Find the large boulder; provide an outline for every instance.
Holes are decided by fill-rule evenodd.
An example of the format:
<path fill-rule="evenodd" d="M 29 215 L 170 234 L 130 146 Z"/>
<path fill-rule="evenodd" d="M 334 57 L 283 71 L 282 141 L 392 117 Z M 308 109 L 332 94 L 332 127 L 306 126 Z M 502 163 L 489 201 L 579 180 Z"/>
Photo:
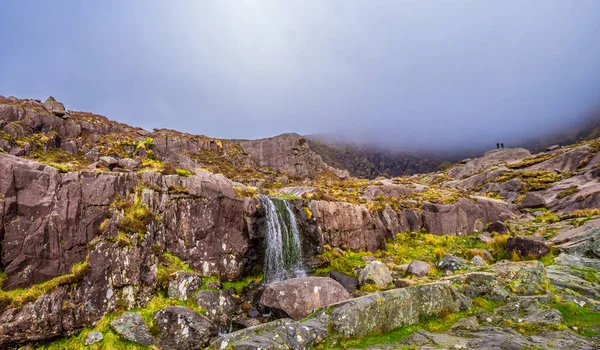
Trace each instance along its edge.
<path fill-rule="evenodd" d="M 327 277 L 305 277 L 290 279 L 280 282 L 273 283 L 266 286 L 260 300 L 259 304 L 266 309 L 273 311 L 274 314 L 280 317 L 288 317 L 297 320 L 301 319 L 307 316 L 315 309 L 349 299 L 351 297 L 344 287 L 332 279 Z"/>
<path fill-rule="evenodd" d="M 152 345 L 157 341 L 150 333 L 147 326 L 142 317 L 138 312 L 124 312 L 121 316 L 110 323 L 110 327 L 122 337 L 126 340 L 148 346 Z"/>
<path fill-rule="evenodd" d="M 447 175 L 455 179 L 461 179 L 472 175 L 488 167 L 488 166 L 519 161 L 532 155 L 528 150 L 522 148 L 510 149 L 504 149 L 494 150 L 486 152 L 482 157 L 471 160 L 464 165 L 453 168 L 447 171 Z"/>
<path fill-rule="evenodd" d="M 202 315 L 185 307 L 179 306 L 170 306 L 156 312 L 153 317 L 156 326 L 159 330 L 158 337 L 160 346 L 165 349 L 179 349 L 183 350 L 192 349 L 200 349 L 207 346 L 212 336 L 216 335 L 216 328 L 212 322 Z"/>
<path fill-rule="evenodd" d="M 515 237 L 510 237 L 507 242 L 506 247 L 506 251 L 509 253 L 515 252 L 524 257 L 530 257 L 539 258 L 549 253 L 549 249 L 541 236 L 517 236 Z"/>
<path fill-rule="evenodd" d="M 54 97 L 50 96 L 46 100 L 43 104 L 44 107 L 50 112 L 59 117 L 63 117 L 67 114 L 66 113 L 64 105 L 60 102 L 56 101 Z"/>
<path fill-rule="evenodd" d="M 386 288 L 389 283 L 393 282 L 393 279 L 389 270 L 386 265 L 379 261 L 373 261 L 368 264 L 360 271 L 359 276 L 359 283 L 361 286 L 369 283 L 376 284 L 380 288 Z"/>
<path fill-rule="evenodd" d="M 600 248 L 599 244 L 600 240 L 600 219 L 589 221 L 580 227 L 565 229 L 558 232 L 550 241 L 559 250 L 570 254 L 582 256 L 593 256 L 600 259 Z"/>
<path fill-rule="evenodd" d="M 422 261 L 416 260 L 409 264 L 407 269 L 406 272 L 407 274 L 416 276 L 421 277 L 422 277 L 428 274 L 430 270 L 430 265 L 427 263 Z"/>
<path fill-rule="evenodd" d="M 200 290 L 196 295 L 194 299 L 195 303 L 206 311 L 206 317 L 214 323 L 218 325 L 229 325 L 234 315 L 238 308 L 236 301 L 234 298 L 225 292 L 221 291 L 205 290 Z"/>
<path fill-rule="evenodd" d="M 537 193 L 532 192 L 528 192 L 522 200 L 519 205 L 520 208 L 539 208 L 544 207 L 546 206 L 546 202 L 542 195 Z"/>

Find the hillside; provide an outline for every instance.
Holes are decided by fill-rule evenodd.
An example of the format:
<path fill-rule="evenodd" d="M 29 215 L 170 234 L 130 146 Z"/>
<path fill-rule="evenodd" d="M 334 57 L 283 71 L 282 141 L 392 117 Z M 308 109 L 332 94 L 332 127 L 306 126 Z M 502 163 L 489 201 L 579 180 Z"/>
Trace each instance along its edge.
<path fill-rule="evenodd" d="M 452 348 L 598 348 L 600 326 L 600 138 L 586 140 L 536 154 L 522 148 L 497 149 L 444 170 L 411 175 L 369 179 L 353 177 L 318 144 L 294 133 L 258 140 L 227 140 L 163 129 L 149 131 L 116 122 L 93 113 L 70 111 L 52 97 L 45 101 L 0 97 L 0 348 L 91 349 L 230 349 Z M 391 157 L 380 161 L 386 169 L 411 172 L 412 157 L 396 165 Z"/>

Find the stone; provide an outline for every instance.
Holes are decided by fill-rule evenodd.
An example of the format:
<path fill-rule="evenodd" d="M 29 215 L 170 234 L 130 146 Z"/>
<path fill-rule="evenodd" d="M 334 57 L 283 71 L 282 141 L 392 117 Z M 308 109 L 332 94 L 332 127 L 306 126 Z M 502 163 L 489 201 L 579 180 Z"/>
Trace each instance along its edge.
<path fill-rule="evenodd" d="M 116 167 L 119 163 L 118 160 L 112 157 L 106 156 L 104 156 L 99 158 L 99 163 L 104 166 L 110 169 L 112 169 Z"/>
<path fill-rule="evenodd" d="M 372 261 L 365 266 L 359 273 L 359 278 L 358 278 L 360 286 L 370 283 L 376 284 L 379 288 L 383 289 L 387 287 L 389 283 L 393 281 L 390 271 L 386 265 L 379 261 Z"/>
<path fill-rule="evenodd" d="M 44 107 L 50 112 L 59 117 L 68 117 L 68 115 L 67 115 L 63 104 L 55 100 L 54 97 L 50 96 L 46 100 L 43 104 Z"/>
<path fill-rule="evenodd" d="M 496 263 L 490 266 L 489 270 L 496 274 L 498 282 L 502 285 L 510 285 L 510 287 L 516 294 L 525 295 L 533 295 L 545 293 L 544 281 L 546 276 L 546 270 L 541 262 L 534 260 L 530 261 L 522 261 L 518 262 L 502 261 Z"/>
<path fill-rule="evenodd" d="M 331 271 L 329 277 L 333 279 L 344 287 L 349 293 L 353 293 L 358 287 L 359 283 L 358 279 L 336 271 Z"/>
<path fill-rule="evenodd" d="M 209 290 L 200 290 L 196 295 L 194 300 L 197 305 L 205 310 L 206 310 L 206 317 L 214 323 L 222 326 L 229 325 L 234 315 L 239 309 L 236 300 L 226 292 Z"/>
<path fill-rule="evenodd" d="M 545 256 L 549 251 L 547 244 L 542 240 L 540 238 L 523 236 L 518 236 L 514 237 L 510 237 L 507 242 L 506 247 L 506 251 L 509 253 L 515 252 L 524 257 L 530 257 L 539 258 Z"/>
<path fill-rule="evenodd" d="M 88 346 L 99 342 L 103 340 L 103 334 L 97 331 L 93 331 L 89 333 L 84 341 L 84 345 Z"/>
<path fill-rule="evenodd" d="M 493 243 L 494 241 L 489 232 L 485 232 L 478 235 L 477 234 L 477 239 L 484 243 L 488 244 L 489 243 Z"/>
<path fill-rule="evenodd" d="M 546 202 L 543 197 L 539 194 L 531 192 L 530 192 L 525 195 L 525 196 L 519 205 L 520 208 L 537 208 L 544 207 L 546 206 Z"/>
<path fill-rule="evenodd" d="M 201 287 L 202 283 L 202 279 L 200 275 L 196 273 L 192 273 L 183 271 L 178 271 L 169 276 L 168 289 L 168 294 L 169 298 L 174 299 L 185 301 L 189 298 L 193 296 L 196 291 Z"/>
<path fill-rule="evenodd" d="M 501 234 L 505 234 L 509 232 L 509 230 L 506 224 L 500 221 L 496 221 L 487 226 L 487 227 L 484 232 L 490 232 L 488 233 L 495 232 Z"/>
<path fill-rule="evenodd" d="M 128 170 L 133 171 L 138 169 L 141 163 L 139 160 L 128 158 L 123 158 L 118 161 L 119 166 L 120 166 L 124 169 Z"/>
<path fill-rule="evenodd" d="M 156 312 L 153 316 L 154 322 L 159 331 L 158 335 L 160 347 L 166 349 L 198 349 L 206 347 L 209 343 L 212 336 L 216 335 L 216 328 L 212 322 L 202 315 L 185 307 L 179 306 L 170 306 Z"/>
<path fill-rule="evenodd" d="M 547 149 L 547 151 L 553 151 L 558 149 L 562 146 L 558 145 L 551 145 L 553 146 L 549 146 Z"/>
<path fill-rule="evenodd" d="M 511 149 L 507 148 L 505 149 L 494 150 L 486 152 L 482 157 L 480 157 L 469 161 L 462 166 L 455 167 L 447 171 L 447 175 L 454 179 L 459 179 L 473 175 L 486 168 L 489 166 L 504 163 L 516 162 L 531 156 L 531 154 L 528 150 L 521 148 Z"/>
<path fill-rule="evenodd" d="M 472 265 L 479 266 L 485 266 L 486 264 L 485 260 L 480 256 L 479 255 L 475 255 L 471 260 L 470 262 Z"/>
<path fill-rule="evenodd" d="M 110 327 L 124 339 L 147 346 L 153 345 L 156 341 L 154 337 L 149 332 L 148 328 L 139 312 L 125 312 L 116 319 L 110 322 Z"/>
<path fill-rule="evenodd" d="M 437 263 L 437 267 L 445 271 L 454 271 L 468 268 L 466 261 L 466 260 L 463 259 L 452 255 L 446 255 Z"/>
<path fill-rule="evenodd" d="M 393 282 L 397 289 L 398 288 L 404 288 L 409 287 L 416 284 L 416 282 L 412 280 L 408 279 L 395 279 L 394 282 Z"/>
<path fill-rule="evenodd" d="M 476 317 L 469 317 L 461 319 L 453 325 L 450 329 L 451 331 L 456 330 L 469 330 L 473 331 L 478 329 L 479 327 L 479 323 Z"/>
<path fill-rule="evenodd" d="M 205 284 L 206 287 L 210 289 L 221 289 L 223 286 L 221 282 L 217 280 L 218 281 L 210 280 L 212 281 L 207 281 Z"/>
<path fill-rule="evenodd" d="M 304 277 L 302 278 L 294 278 L 279 282 L 268 284 L 265 288 L 259 302 L 262 307 L 271 311 L 278 317 L 287 317 L 297 320 L 301 319 L 307 316 L 315 309 L 346 300 L 351 297 L 344 287 L 334 280 L 327 277 Z"/>
<path fill-rule="evenodd" d="M 420 277 L 422 277 L 428 274 L 430 270 L 430 265 L 427 263 L 422 261 L 416 260 L 412 262 L 411 262 L 408 267 L 406 271 L 406 273 L 412 275 Z"/>

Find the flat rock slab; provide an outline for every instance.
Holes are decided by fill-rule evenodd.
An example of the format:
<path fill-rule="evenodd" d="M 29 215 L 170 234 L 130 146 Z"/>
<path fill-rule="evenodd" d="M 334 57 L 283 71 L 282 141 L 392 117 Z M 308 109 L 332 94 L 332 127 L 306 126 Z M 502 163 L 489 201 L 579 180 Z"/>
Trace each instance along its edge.
<path fill-rule="evenodd" d="M 110 323 L 111 328 L 122 337 L 127 340 L 147 346 L 154 344 L 156 340 L 149 332 L 148 328 L 140 314 L 137 312 L 124 312 L 120 317 Z"/>

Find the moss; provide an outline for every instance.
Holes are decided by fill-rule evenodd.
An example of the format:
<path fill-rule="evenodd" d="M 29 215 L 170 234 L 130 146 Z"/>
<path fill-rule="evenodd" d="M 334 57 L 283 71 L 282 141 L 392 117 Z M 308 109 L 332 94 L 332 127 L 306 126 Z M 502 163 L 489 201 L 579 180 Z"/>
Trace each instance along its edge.
<path fill-rule="evenodd" d="M 169 276 L 178 271 L 183 271 L 193 273 L 194 271 L 188 264 L 184 262 L 176 256 L 170 253 L 166 252 L 161 256 L 157 276 L 157 283 L 163 287 L 166 288 L 168 285 Z"/>
<path fill-rule="evenodd" d="M 260 275 L 243 277 L 243 279 L 236 281 L 226 282 L 222 282 L 223 288 L 225 290 L 229 289 L 233 289 L 240 296 L 246 289 L 252 285 L 258 285 L 263 279 L 264 277 L 261 273 Z"/>
<path fill-rule="evenodd" d="M 235 192 L 237 196 L 242 197 L 254 198 L 258 196 L 256 189 L 248 186 L 249 187 L 244 187 L 242 188 L 238 187 L 234 187 L 234 192 Z"/>
<path fill-rule="evenodd" d="M 492 181 L 502 183 L 517 177 L 526 184 L 520 188 L 520 192 L 522 193 L 545 190 L 551 187 L 553 183 L 554 183 L 570 176 L 569 173 L 558 174 L 542 170 L 537 170 L 533 171 L 511 171 L 503 173 L 503 174 Z"/>
<path fill-rule="evenodd" d="M 131 240 L 127 235 L 122 232 L 118 232 L 118 234 L 114 237 L 106 237 L 104 240 L 109 243 L 117 243 L 117 245 L 121 248 L 130 248 L 134 245 L 133 244 Z"/>
<path fill-rule="evenodd" d="M 379 292 L 380 290 L 380 289 L 376 284 L 372 283 L 367 283 L 363 285 L 359 288 L 359 290 L 360 292 L 373 293 Z"/>
<path fill-rule="evenodd" d="M 168 192 L 171 194 L 180 194 L 185 195 L 189 194 L 189 190 L 188 189 L 181 186 L 170 185 L 168 188 Z"/>
<path fill-rule="evenodd" d="M 123 210 L 123 218 L 118 221 L 116 225 L 119 232 L 127 235 L 130 234 L 137 234 L 142 239 L 145 235 L 149 224 L 153 221 L 157 219 L 148 207 L 142 203 L 141 196 L 138 195 L 134 198 L 133 202 L 119 198 L 116 198 L 113 206 L 119 209 Z"/>
<path fill-rule="evenodd" d="M 193 175 L 193 173 L 185 169 L 176 169 L 176 174 L 180 176 L 187 177 Z"/>
<path fill-rule="evenodd" d="M 556 195 L 557 200 L 558 199 L 562 199 L 568 196 L 570 196 L 578 192 L 579 192 L 579 190 L 578 186 L 572 186 L 562 191 Z"/>
<path fill-rule="evenodd" d="M 0 299 L 5 306 L 12 307 L 19 307 L 28 302 L 36 301 L 41 295 L 50 293 L 51 292 L 60 286 L 75 283 L 81 280 L 85 274 L 89 271 L 89 264 L 87 260 L 73 265 L 70 274 L 59 276 L 45 282 L 37 284 L 27 288 L 20 288 L 8 291 L 2 290 L 2 285 L 6 276 L 5 272 L 0 274 Z"/>
<path fill-rule="evenodd" d="M 519 162 L 505 165 L 509 168 L 514 169 L 519 169 L 527 167 L 536 164 L 540 163 L 553 158 L 557 155 L 553 154 L 540 154 L 533 157 L 527 158 Z"/>
<path fill-rule="evenodd" d="M 563 322 L 571 328 L 576 327 L 579 334 L 586 336 L 596 336 L 600 330 L 600 313 L 589 309 L 571 302 L 554 302 L 551 306 L 559 311 L 563 317 Z"/>
<path fill-rule="evenodd" d="M 313 218 L 313 214 L 309 207 L 305 206 L 303 208 L 307 217 L 308 220 L 312 220 Z"/>

